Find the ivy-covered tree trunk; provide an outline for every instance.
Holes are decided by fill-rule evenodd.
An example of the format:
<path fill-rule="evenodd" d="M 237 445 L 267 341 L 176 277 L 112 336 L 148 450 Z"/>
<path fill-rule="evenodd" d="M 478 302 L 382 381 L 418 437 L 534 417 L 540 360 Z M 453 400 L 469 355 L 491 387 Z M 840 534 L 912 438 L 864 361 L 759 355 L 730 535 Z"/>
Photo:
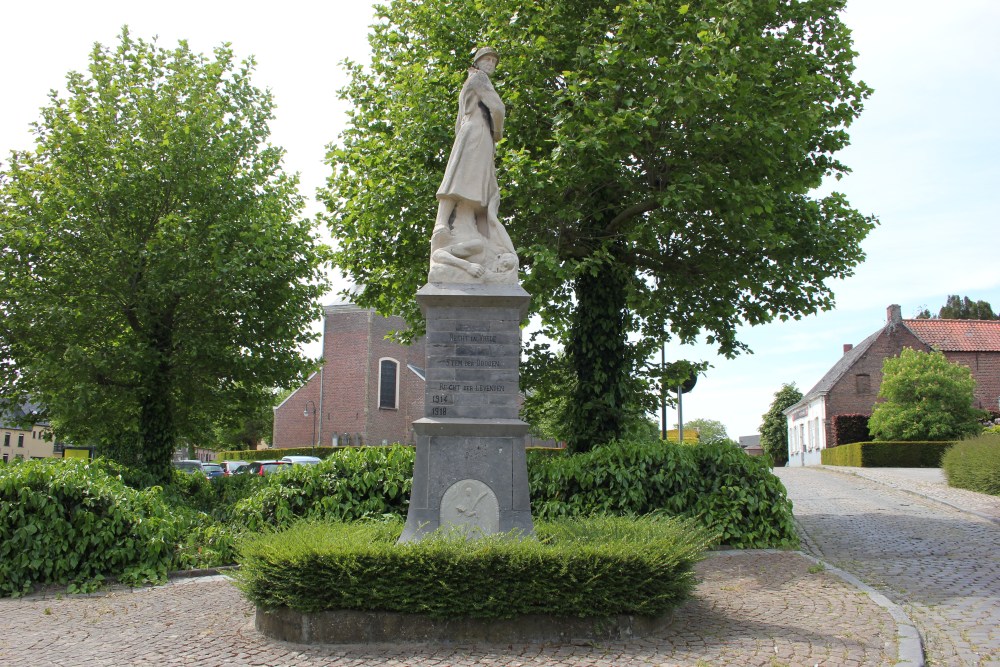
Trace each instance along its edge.
<path fill-rule="evenodd" d="M 172 317 L 166 316 L 156 319 L 147 335 L 148 352 L 153 359 L 144 372 L 139 393 L 139 443 L 143 468 L 164 484 L 170 480 L 170 465 L 176 443 L 176 428 L 172 403 L 171 354 L 173 343 L 173 330 Z"/>
<path fill-rule="evenodd" d="M 627 299 L 629 276 L 620 259 L 623 249 L 620 243 L 615 243 L 608 260 L 594 266 L 575 280 L 576 307 L 573 312 L 569 341 L 565 349 L 576 378 L 574 393 L 568 411 L 567 446 L 571 452 L 582 452 L 622 436 L 627 416 L 628 386 L 631 358 L 627 337 Z"/>

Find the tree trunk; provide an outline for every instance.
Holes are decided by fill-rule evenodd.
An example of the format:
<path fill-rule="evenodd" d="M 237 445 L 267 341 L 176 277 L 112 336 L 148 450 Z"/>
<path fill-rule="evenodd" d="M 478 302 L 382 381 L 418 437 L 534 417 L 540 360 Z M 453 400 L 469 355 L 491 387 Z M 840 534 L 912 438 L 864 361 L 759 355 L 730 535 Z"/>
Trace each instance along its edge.
<path fill-rule="evenodd" d="M 566 349 L 568 358 L 577 378 L 572 402 L 568 409 L 569 432 L 567 447 L 572 452 L 582 452 L 622 436 L 627 419 L 628 375 L 631 368 L 630 349 L 627 339 L 627 293 L 630 275 L 621 258 L 623 251 L 621 244 L 614 244 L 610 261 L 599 266 L 594 274 L 586 273 L 575 280 L 576 307 L 573 313 L 569 342 Z"/>
<path fill-rule="evenodd" d="M 168 483 L 171 478 L 171 461 L 176 444 L 174 418 L 172 402 L 171 359 L 173 326 L 171 317 L 164 317 L 149 329 L 148 346 L 151 358 L 148 367 L 143 375 L 140 393 L 140 416 L 139 431 L 142 463 L 145 470 L 161 483 Z"/>

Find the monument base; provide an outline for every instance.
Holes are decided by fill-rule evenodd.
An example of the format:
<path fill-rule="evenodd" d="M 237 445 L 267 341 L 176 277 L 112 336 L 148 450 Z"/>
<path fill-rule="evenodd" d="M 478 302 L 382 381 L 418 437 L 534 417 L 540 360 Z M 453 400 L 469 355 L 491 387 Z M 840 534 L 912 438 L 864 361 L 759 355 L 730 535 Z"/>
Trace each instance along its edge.
<path fill-rule="evenodd" d="M 516 530 L 525 535 L 533 533 L 528 486 L 524 440 L 529 425 L 518 419 L 518 367 L 520 355 L 520 326 L 531 298 L 519 285 L 430 283 L 419 290 L 416 298 L 427 321 L 425 417 L 413 423 L 416 439 L 416 456 L 409 511 L 400 542 L 414 541 L 444 525 L 465 531 L 472 537 Z"/>
<path fill-rule="evenodd" d="M 574 641 L 620 641 L 643 637 L 662 632 L 673 620 L 673 612 L 654 617 L 623 615 L 601 618 L 585 618 L 530 615 L 509 619 L 493 619 L 467 618 L 443 619 L 414 614 L 378 611 L 371 612 L 347 610 L 307 613 L 287 608 L 266 610 L 258 606 L 255 617 L 255 629 L 271 639 L 306 644 L 341 644 L 439 642 L 467 643 L 472 642 L 501 643 L 545 642 L 566 643 Z"/>

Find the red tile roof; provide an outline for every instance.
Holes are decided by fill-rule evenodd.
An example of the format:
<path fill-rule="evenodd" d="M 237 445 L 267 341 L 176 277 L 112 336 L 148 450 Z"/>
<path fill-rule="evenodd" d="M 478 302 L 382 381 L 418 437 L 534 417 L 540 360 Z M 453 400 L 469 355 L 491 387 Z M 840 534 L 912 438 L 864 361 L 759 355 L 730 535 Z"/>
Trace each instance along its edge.
<path fill-rule="evenodd" d="M 1000 320 L 987 321 L 982 320 L 907 319 L 902 322 L 915 336 L 934 349 L 942 351 L 963 352 L 967 351 L 1000 352 Z"/>

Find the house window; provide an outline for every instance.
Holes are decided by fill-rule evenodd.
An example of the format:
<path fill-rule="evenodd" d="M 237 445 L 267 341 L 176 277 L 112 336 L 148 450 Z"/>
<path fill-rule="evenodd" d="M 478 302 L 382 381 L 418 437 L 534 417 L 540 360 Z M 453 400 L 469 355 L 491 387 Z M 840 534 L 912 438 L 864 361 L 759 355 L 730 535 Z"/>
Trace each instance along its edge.
<path fill-rule="evenodd" d="M 871 382 L 870 375 L 866 374 L 858 374 L 855 376 L 856 384 L 856 390 L 857 394 L 869 394 L 871 390 Z"/>
<path fill-rule="evenodd" d="M 24 434 L 19 434 L 18 439 L 18 447 L 23 447 L 24 441 Z"/>
<path fill-rule="evenodd" d="M 380 409 L 397 409 L 398 405 L 398 372 L 399 364 L 395 359 L 384 358 L 379 361 L 379 401 L 378 405 Z"/>
<path fill-rule="evenodd" d="M 5 448 L 10 446 L 10 442 L 11 434 L 9 433 L 5 433 L 4 438 L 4 444 Z"/>

